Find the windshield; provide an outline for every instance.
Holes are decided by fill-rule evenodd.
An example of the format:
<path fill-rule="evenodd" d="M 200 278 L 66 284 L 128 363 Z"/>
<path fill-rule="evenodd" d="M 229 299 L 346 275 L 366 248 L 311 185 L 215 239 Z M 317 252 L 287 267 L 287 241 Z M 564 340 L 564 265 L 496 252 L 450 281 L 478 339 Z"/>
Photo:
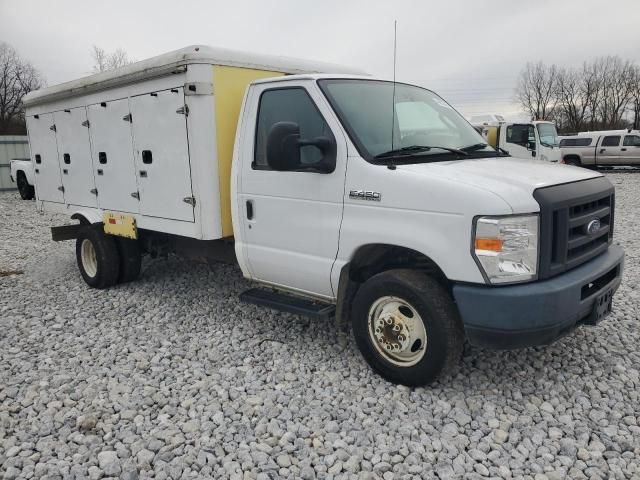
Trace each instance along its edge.
<path fill-rule="evenodd" d="M 537 123 L 538 136 L 539 134 L 541 144 L 548 146 L 555 147 L 559 145 L 559 141 L 555 125 L 551 123 Z"/>
<path fill-rule="evenodd" d="M 440 148 L 459 149 L 473 147 L 473 155 L 480 152 L 496 154 L 495 150 L 486 144 L 486 140 L 456 111 L 440 97 L 431 91 L 418 87 L 405 84 L 396 84 L 395 101 L 394 105 L 393 83 L 384 81 L 353 79 L 319 80 L 320 85 L 361 154 L 369 160 L 378 155 L 407 147 L 420 146 L 430 146 L 434 148 L 420 152 L 420 156 L 452 154 Z"/>

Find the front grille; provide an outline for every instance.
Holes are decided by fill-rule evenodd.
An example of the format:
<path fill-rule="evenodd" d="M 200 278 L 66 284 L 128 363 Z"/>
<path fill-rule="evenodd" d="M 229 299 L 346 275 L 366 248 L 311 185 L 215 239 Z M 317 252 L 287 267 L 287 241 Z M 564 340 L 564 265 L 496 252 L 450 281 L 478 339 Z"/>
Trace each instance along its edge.
<path fill-rule="evenodd" d="M 605 177 L 538 189 L 534 193 L 534 197 L 540 205 L 540 249 L 539 278 L 548 278 L 573 268 L 604 252 L 608 247 L 613 234 L 614 206 L 614 188 Z M 594 231 L 588 233 L 588 227 L 596 219 L 601 225 Z"/>

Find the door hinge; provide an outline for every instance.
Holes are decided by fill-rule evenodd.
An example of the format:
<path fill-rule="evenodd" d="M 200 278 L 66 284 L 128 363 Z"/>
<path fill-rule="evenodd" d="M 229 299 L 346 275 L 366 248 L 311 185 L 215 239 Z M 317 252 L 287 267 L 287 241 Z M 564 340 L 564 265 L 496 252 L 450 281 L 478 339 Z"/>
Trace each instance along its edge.
<path fill-rule="evenodd" d="M 131 195 L 131 197 L 136 198 L 138 201 L 140 198 L 139 192 L 132 192 Z"/>
<path fill-rule="evenodd" d="M 196 201 L 195 197 L 191 196 L 192 197 L 186 197 L 182 200 L 186 203 L 189 204 L 193 207 L 195 207 Z"/>
<path fill-rule="evenodd" d="M 176 110 L 176 113 L 181 114 L 185 114 L 183 115 L 188 116 L 189 112 L 189 108 L 188 105 L 185 104 L 185 105 L 181 107 Z"/>
<path fill-rule="evenodd" d="M 58 190 L 64 193 L 65 189 L 64 186 L 60 186 L 59 185 Z"/>
<path fill-rule="evenodd" d="M 81 125 L 88 128 L 90 127 L 90 123 L 89 120 L 86 120 L 82 122 Z"/>
<path fill-rule="evenodd" d="M 56 132 L 56 126 L 54 123 L 51 127 L 50 125 L 50 130 Z"/>
<path fill-rule="evenodd" d="M 131 123 L 132 123 L 132 114 L 130 113 L 126 115 L 122 117 L 122 119 Z"/>
<path fill-rule="evenodd" d="M 97 196 L 98 195 L 98 191 L 95 187 L 94 189 L 92 189 L 91 188 L 90 193 L 92 193 L 92 194 Z"/>

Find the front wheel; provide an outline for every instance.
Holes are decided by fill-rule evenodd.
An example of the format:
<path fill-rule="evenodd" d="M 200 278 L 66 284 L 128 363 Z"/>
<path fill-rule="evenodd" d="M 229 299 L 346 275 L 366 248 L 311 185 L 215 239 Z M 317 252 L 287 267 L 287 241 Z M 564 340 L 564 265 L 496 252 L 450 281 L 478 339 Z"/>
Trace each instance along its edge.
<path fill-rule="evenodd" d="M 458 363 L 462 352 L 464 333 L 457 309 L 446 290 L 434 279 L 419 271 L 405 270 L 391 270 L 373 276 L 363 284 L 356 295 L 352 311 L 352 326 L 356 342 L 363 356 L 373 369 L 392 382 L 412 386 L 428 385 L 442 375 L 450 372 Z"/>

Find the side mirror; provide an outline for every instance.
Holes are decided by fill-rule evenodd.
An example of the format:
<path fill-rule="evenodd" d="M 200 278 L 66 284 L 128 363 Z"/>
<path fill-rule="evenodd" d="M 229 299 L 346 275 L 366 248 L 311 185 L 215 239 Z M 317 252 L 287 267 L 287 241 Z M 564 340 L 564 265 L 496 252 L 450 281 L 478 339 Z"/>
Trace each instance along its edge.
<path fill-rule="evenodd" d="M 304 171 L 322 173 L 330 173 L 334 171 L 336 160 L 336 144 L 332 138 L 324 137 L 317 137 L 313 139 L 300 139 L 299 125 L 293 122 L 278 122 L 272 126 L 267 137 L 266 153 L 267 163 L 273 170 L 282 171 Z M 310 146 L 318 148 L 322 154 L 321 159 L 313 163 L 302 163 L 300 148 Z"/>
<path fill-rule="evenodd" d="M 266 154 L 267 164 L 274 170 L 281 171 L 296 170 L 300 164 L 300 148 L 299 144 L 300 134 L 299 125 L 293 122 L 278 122 L 273 125 L 269 131 L 266 144 Z"/>
<path fill-rule="evenodd" d="M 531 152 L 532 157 L 536 158 L 534 157 L 536 157 L 536 152 L 537 151 L 533 150 Z"/>

